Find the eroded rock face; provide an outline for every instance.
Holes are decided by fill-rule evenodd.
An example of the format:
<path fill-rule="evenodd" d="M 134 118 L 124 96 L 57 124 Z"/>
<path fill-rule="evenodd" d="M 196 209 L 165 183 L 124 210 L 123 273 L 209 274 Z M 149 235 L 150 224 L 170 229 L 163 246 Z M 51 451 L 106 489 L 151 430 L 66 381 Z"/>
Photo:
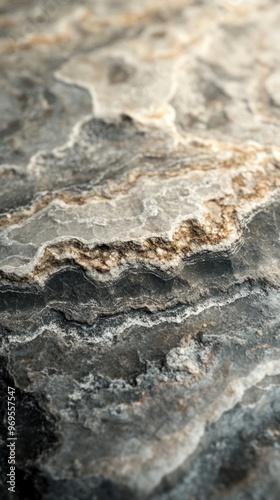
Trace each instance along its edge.
<path fill-rule="evenodd" d="M 17 400 L 17 487 L 13 498 L 20 500 L 138 500 L 279 499 L 280 489 L 280 275 L 280 171 L 279 86 L 280 4 L 274 0 L 230 1 L 83 1 L 54 0 L 43 3 L 4 0 L 0 8 L 1 98 L 0 286 L 2 451 L 1 456 L 1 499 L 9 498 L 6 481 L 7 385 L 15 385 Z"/>

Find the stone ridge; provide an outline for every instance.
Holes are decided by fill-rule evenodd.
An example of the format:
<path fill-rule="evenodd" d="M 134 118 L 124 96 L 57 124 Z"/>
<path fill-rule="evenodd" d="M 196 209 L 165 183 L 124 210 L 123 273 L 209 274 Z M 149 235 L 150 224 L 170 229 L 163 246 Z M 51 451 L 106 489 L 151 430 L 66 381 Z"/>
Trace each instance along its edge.
<path fill-rule="evenodd" d="M 227 248 L 240 237 L 240 232 L 249 216 L 270 198 L 276 196 L 280 182 L 279 168 L 277 158 L 272 150 L 249 147 L 245 151 L 235 150 L 226 152 L 226 158 L 215 158 L 215 164 L 211 165 L 210 158 L 205 155 L 205 163 L 210 165 L 206 170 L 198 165 L 190 165 L 161 172 L 143 172 L 130 178 L 127 183 L 114 187 L 111 193 L 95 194 L 88 190 L 86 194 L 74 195 L 59 193 L 37 198 L 35 204 L 25 211 L 12 213 L 3 220 L 4 227 L 1 234 L 3 263 L 0 268 L 6 276 L 40 280 L 66 263 L 76 263 L 89 270 L 109 271 L 116 266 L 139 260 L 159 265 L 171 263 L 179 258 L 203 250 Z M 36 228 L 39 223 L 40 231 Z"/>

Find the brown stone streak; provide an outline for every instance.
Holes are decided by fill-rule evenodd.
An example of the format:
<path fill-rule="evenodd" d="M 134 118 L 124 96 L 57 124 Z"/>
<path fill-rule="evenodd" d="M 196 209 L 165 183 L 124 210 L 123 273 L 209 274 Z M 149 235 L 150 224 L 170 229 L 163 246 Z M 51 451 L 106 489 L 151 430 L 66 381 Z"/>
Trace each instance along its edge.
<path fill-rule="evenodd" d="M 210 246 L 214 247 L 228 240 L 233 236 L 241 235 L 242 228 L 238 216 L 237 206 L 228 203 L 226 198 L 212 201 L 220 210 L 220 214 L 216 217 L 209 214 L 206 215 L 204 225 L 196 220 L 183 221 L 173 234 L 172 241 L 158 237 L 147 238 L 142 244 L 131 241 L 113 243 L 106 245 L 98 245 L 92 248 L 77 240 L 70 240 L 46 247 L 43 255 L 28 279 L 36 281 L 42 277 L 53 273 L 56 269 L 67 265 L 76 264 L 87 270 L 95 270 L 101 273 L 107 273 L 117 266 L 134 261 L 148 262 L 153 265 L 170 264 L 177 258 L 181 258 L 185 255 L 194 254 Z M 259 197 L 263 199 L 270 189 L 265 181 L 261 181 L 260 184 L 256 184 L 252 192 L 244 196 L 244 200 L 239 209 L 248 202 L 256 201 Z"/>
<path fill-rule="evenodd" d="M 21 40 L 17 42 L 13 41 L 5 43 L 0 50 L 0 54 L 9 54 L 17 51 L 34 49 L 34 47 L 41 46 L 51 46 L 56 45 L 67 42 L 71 39 L 71 33 L 68 29 L 63 33 L 52 35 L 36 34 L 25 40 Z"/>
<path fill-rule="evenodd" d="M 138 24 L 152 19 L 162 12 L 163 6 L 161 2 L 156 2 L 154 6 L 146 8 L 141 12 L 134 12 L 130 11 L 104 17 L 98 17 L 88 8 L 81 19 L 80 25 L 84 32 L 88 32 L 90 33 L 96 31 L 97 29 L 101 30 L 107 27 L 125 28 L 130 28 Z M 168 4 L 168 10 L 173 12 L 180 11 L 180 8 L 186 6 L 186 0 L 177 0 L 172 2 L 172 5 Z"/>
<path fill-rule="evenodd" d="M 171 263 L 175 258 L 198 251 L 208 245 L 217 245 L 229 237 L 235 229 L 236 215 L 235 206 L 224 206 L 222 210 L 222 221 L 218 222 L 209 216 L 204 227 L 198 221 L 192 220 L 183 222 L 174 233 L 173 239 L 169 241 L 159 237 L 148 238 L 143 244 L 136 243 L 132 241 L 114 243 L 107 245 L 98 245 L 91 248 L 78 240 L 73 239 L 50 246 L 46 248 L 40 260 L 27 279 L 37 281 L 41 278 L 54 272 L 59 268 L 69 265 L 78 265 L 85 269 L 95 270 L 102 273 L 110 272 L 113 268 L 126 262 L 137 261 L 148 262 L 155 265 L 162 263 Z"/>
<path fill-rule="evenodd" d="M 103 201 L 110 200 L 119 195 L 127 193 L 130 189 L 136 185 L 139 180 L 147 178 L 152 179 L 156 178 L 160 180 L 182 176 L 191 171 L 207 171 L 217 169 L 230 169 L 235 170 L 243 166 L 248 165 L 248 172 L 252 170 L 252 166 L 257 150 L 253 148 L 243 149 L 237 145 L 230 147 L 224 144 L 220 144 L 218 149 L 226 151 L 231 150 L 233 157 L 225 160 L 217 159 L 214 155 L 209 158 L 200 160 L 199 163 L 191 163 L 185 166 L 164 170 L 160 172 L 139 172 L 130 174 L 128 179 L 108 190 L 107 194 L 100 195 L 92 192 L 91 191 L 83 195 L 68 194 L 62 191 L 46 195 L 36 199 L 33 202 L 28 208 L 8 214 L 0 215 L 0 230 L 12 225 L 20 223 L 35 215 L 44 209 L 53 201 L 60 201 L 67 205 L 74 205 L 79 206 L 91 201 Z M 275 168 L 274 175 L 267 178 L 266 173 L 256 172 L 259 186 L 257 191 L 247 196 L 245 191 L 241 189 L 239 179 L 243 179 L 245 183 L 246 173 L 237 174 L 232 183 L 233 189 L 238 195 L 247 200 L 253 200 L 266 194 L 269 189 L 273 189 L 279 185 L 277 181 L 280 177 L 278 163 L 273 159 L 269 157 L 270 162 Z M 268 147 L 265 151 L 269 156 L 271 152 Z M 209 144 L 207 149 L 211 150 L 212 144 Z M 181 153 L 185 152 L 185 148 L 183 148 Z M 264 161 L 264 168 L 267 166 Z M 8 171 L 5 171 L 6 176 Z"/>

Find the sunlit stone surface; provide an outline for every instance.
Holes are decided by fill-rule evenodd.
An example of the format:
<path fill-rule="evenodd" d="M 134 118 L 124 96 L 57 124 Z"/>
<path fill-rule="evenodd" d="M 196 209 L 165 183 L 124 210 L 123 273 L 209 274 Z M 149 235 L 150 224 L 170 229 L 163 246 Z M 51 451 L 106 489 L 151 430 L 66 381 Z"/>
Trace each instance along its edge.
<path fill-rule="evenodd" d="M 0 55 L 1 59 L 0 128 L 0 234 L 1 416 L 0 497 L 7 500 L 7 385 L 16 387 L 17 406 L 16 491 L 13 500 L 280 500 L 280 285 L 280 2 L 273 0 L 226 1 L 150 0 L 72 0 L 2 0 L 0 7 Z"/>

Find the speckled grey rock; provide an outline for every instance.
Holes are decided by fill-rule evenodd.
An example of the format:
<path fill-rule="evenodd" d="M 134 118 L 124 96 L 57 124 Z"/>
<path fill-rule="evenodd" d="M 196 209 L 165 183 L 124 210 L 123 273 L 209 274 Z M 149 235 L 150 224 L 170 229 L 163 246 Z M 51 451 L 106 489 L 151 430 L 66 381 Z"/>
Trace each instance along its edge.
<path fill-rule="evenodd" d="M 43 3 L 28 0 L 3 0 L 0 9 L 0 55 L 1 59 L 0 134 L 0 322 L 1 418 L 0 497 L 24 500 L 280 500 L 280 232 L 280 54 L 280 2 L 269 0 L 161 1 L 49 0 Z M 16 492 L 9 497 L 7 487 L 7 385 L 16 386 L 17 409 Z"/>

